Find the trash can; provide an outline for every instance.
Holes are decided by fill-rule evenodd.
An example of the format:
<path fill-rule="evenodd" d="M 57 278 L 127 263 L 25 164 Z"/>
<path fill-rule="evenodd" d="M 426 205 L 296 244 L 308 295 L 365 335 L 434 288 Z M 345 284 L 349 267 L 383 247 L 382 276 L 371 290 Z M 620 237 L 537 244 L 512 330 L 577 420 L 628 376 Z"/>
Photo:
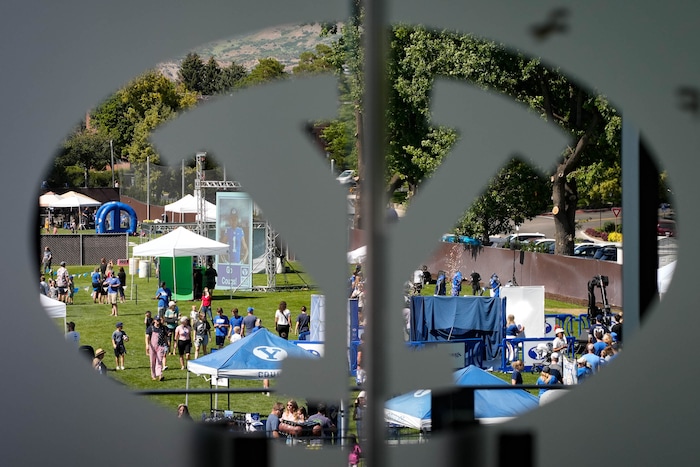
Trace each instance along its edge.
<path fill-rule="evenodd" d="M 138 267 L 139 274 L 139 278 L 145 278 L 149 277 L 150 273 L 150 261 L 148 260 L 140 260 L 139 263 L 139 269 Z"/>
<path fill-rule="evenodd" d="M 130 257 L 128 266 L 130 275 L 135 275 L 139 269 L 139 263 L 140 259 L 138 258 L 131 258 Z"/>

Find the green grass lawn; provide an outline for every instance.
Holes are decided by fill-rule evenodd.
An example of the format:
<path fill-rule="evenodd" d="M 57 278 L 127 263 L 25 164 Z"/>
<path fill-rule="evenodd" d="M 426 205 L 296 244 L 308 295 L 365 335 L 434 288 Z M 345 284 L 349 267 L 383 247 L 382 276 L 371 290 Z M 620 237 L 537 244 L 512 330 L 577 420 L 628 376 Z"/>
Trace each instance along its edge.
<path fill-rule="evenodd" d="M 125 371 L 109 371 L 109 377 L 133 390 L 170 389 L 186 389 L 187 370 L 181 372 L 178 356 L 167 356 L 168 369 L 163 382 L 152 381 L 150 377 L 149 360 L 145 350 L 145 335 L 144 314 L 148 310 L 155 314 L 157 307 L 155 296 L 157 281 L 155 277 L 143 278 L 136 276 L 127 276 L 126 303 L 118 305 L 118 318 L 110 316 L 110 305 L 93 303 L 91 296 L 91 282 L 89 274 L 95 266 L 69 266 L 69 272 L 75 276 L 75 285 L 79 290 L 74 297 L 74 304 L 67 307 L 67 321 L 76 322 L 76 329 L 81 335 L 81 345 L 89 345 L 96 349 L 100 347 L 106 350 L 104 361 L 109 370 L 113 370 L 115 366 L 110 337 L 118 320 L 124 323 L 124 330 L 130 337 L 127 347 Z M 212 303 L 213 310 L 221 306 L 229 317 L 232 307 L 238 307 L 243 316 L 248 306 L 253 306 L 258 317 L 262 318 L 264 327 L 274 329 L 274 313 L 280 301 L 285 300 L 295 320 L 302 304 L 310 308 L 310 294 L 322 292 L 315 290 L 300 290 L 277 292 L 262 292 L 236 291 L 231 299 L 229 290 L 215 290 Z M 258 412 L 266 416 L 269 412 L 273 402 L 293 397 L 305 401 L 301 395 L 284 395 L 272 393 L 269 397 L 256 393 L 245 394 L 219 395 L 218 409 L 228 408 L 229 397 L 231 410 L 246 412 Z M 210 395 L 190 395 L 188 402 L 192 415 L 197 417 L 210 409 Z M 178 404 L 184 402 L 185 395 L 158 395 L 146 397 L 174 412 Z M 287 273 L 286 278 L 289 285 L 313 284 L 306 273 Z M 230 379 L 230 388 L 262 388 L 262 381 L 249 381 Z M 190 374 L 189 388 L 209 388 L 209 383 L 200 376 Z M 200 301 L 178 301 L 181 314 L 189 315 L 192 305 L 199 307 Z M 265 274 L 255 274 L 254 285 L 267 285 Z M 284 285 L 284 275 L 278 274 L 277 285 Z M 56 319 L 58 329 L 62 330 L 63 324 Z"/>
<path fill-rule="evenodd" d="M 130 390 L 185 389 L 187 382 L 187 370 L 181 371 L 178 356 L 167 356 L 168 369 L 163 382 L 152 381 L 150 377 L 149 360 L 145 351 L 145 337 L 144 314 L 148 309 L 155 314 L 156 310 L 155 292 L 158 286 L 156 277 L 143 278 L 127 275 L 126 303 L 118 305 L 119 318 L 110 317 L 110 305 L 92 303 L 90 273 L 95 266 L 68 266 L 70 273 L 75 275 L 75 285 L 79 290 L 74 297 L 74 304 L 67 307 L 67 320 L 76 322 L 76 329 L 81 335 L 81 344 L 104 348 L 106 352 L 104 361 L 109 370 L 109 377 Z M 292 263 L 294 270 L 284 275 L 278 274 L 276 280 L 277 286 L 311 284 L 311 289 L 273 292 L 236 291 L 231 298 L 230 290 L 214 290 L 213 309 L 221 306 L 229 317 L 232 307 L 238 307 L 243 316 L 248 306 L 253 306 L 258 317 L 262 318 L 264 327 L 273 329 L 274 313 L 280 301 L 285 300 L 295 320 L 302 304 L 310 308 L 310 295 L 323 293 L 313 288 L 314 280 L 303 271 L 300 264 Z M 273 402 L 294 398 L 305 404 L 304 395 L 289 395 L 273 393 L 268 397 L 260 393 L 252 392 L 243 394 L 219 395 L 217 407 L 242 412 L 258 412 L 264 416 L 268 414 Z M 110 340 L 117 321 L 122 321 L 130 339 L 127 344 L 126 371 L 114 371 L 115 363 Z M 143 395 L 157 404 L 174 413 L 178 404 L 185 401 L 185 395 Z M 210 409 L 211 397 L 207 395 L 190 395 L 188 399 L 191 414 L 196 418 Z M 262 389 L 262 382 L 230 379 L 229 388 L 252 389 Z M 189 388 L 209 389 L 209 383 L 202 377 L 190 373 Z M 546 299 L 545 309 L 577 308 L 573 305 Z M 200 301 L 179 301 L 178 305 L 182 314 L 188 315 L 192 305 L 199 307 Z M 266 274 L 254 274 L 253 281 L 255 286 L 267 285 Z M 525 384 L 534 384 L 537 376 L 525 372 L 523 376 Z M 510 375 L 494 371 L 495 375 L 510 383 Z M 354 379 L 349 377 L 348 386 L 354 386 Z M 62 322 L 57 321 L 57 329 L 62 331 Z M 424 293 L 432 292 L 431 287 L 425 287 Z M 273 389 L 275 384 L 273 379 L 270 384 Z M 354 400 L 353 396 L 347 406 Z"/>

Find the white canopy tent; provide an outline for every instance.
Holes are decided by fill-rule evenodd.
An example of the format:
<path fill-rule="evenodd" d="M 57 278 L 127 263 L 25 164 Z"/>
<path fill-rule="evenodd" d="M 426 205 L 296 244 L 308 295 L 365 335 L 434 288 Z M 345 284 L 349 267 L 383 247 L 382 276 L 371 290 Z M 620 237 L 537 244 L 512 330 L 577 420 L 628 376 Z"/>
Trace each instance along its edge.
<path fill-rule="evenodd" d="M 190 194 L 184 195 L 184 197 L 177 201 L 164 206 L 164 210 L 167 212 L 180 213 L 180 221 L 182 221 L 182 215 L 186 213 L 198 213 L 198 198 Z M 205 200 L 204 202 L 205 206 L 205 221 L 216 221 L 216 205 Z"/>
<path fill-rule="evenodd" d="M 74 191 L 70 191 L 59 196 L 49 207 L 58 208 L 78 208 L 88 206 L 100 206 L 102 203 L 90 197 Z"/>
<path fill-rule="evenodd" d="M 171 232 L 151 241 L 135 246 L 133 250 L 133 256 L 166 256 L 170 257 L 181 256 L 202 256 L 223 254 L 228 251 L 228 245 L 197 234 L 183 227 L 179 227 Z"/>
<path fill-rule="evenodd" d="M 64 323 L 64 333 L 66 328 L 66 303 L 50 298 L 40 293 L 40 302 L 49 317 L 54 319 L 58 319 L 62 318 Z"/>
<path fill-rule="evenodd" d="M 54 203 L 58 202 L 61 198 L 60 196 L 52 192 L 47 192 L 39 197 L 39 207 L 51 207 Z"/>
<path fill-rule="evenodd" d="M 133 256 L 144 257 L 172 257 L 173 271 L 175 270 L 175 257 L 220 255 L 227 252 L 229 247 L 228 244 L 219 242 L 197 234 L 183 227 L 179 227 L 171 232 L 151 241 L 138 245 L 133 248 Z M 177 289 L 177 284 L 173 282 L 173 287 Z M 133 274 L 132 276 L 132 286 L 133 284 Z"/>
<path fill-rule="evenodd" d="M 363 263 L 365 261 L 367 254 L 367 246 L 362 246 L 358 248 L 347 253 L 347 262 L 351 264 L 359 263 Z"/>

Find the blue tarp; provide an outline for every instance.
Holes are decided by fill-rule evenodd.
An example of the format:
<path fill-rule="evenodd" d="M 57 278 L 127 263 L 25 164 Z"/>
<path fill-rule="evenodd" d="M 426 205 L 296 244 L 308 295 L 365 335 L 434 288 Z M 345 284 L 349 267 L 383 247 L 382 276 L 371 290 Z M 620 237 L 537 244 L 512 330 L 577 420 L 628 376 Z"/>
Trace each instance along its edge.
<path fill-rule="evenodd" d="M 488 360 L 495 358 L 498 351 L 498 347 L 503 338 L 503 326 L 505 310 L 505 298 L 477 296 L 413 296 L 411 300 L 411 331 L 410 340 L 415 341 L 441 341 L 471 338 L 484 338 L 486 358 Z"/>
<path fill-rule="evenodd" d="M 474 403 L 475 419 L 487 419 L 508 418 L 517 416 L 538 407 L 540 401 L 537 397 L 522 389 L 514 389 L 510 390 L 476 390 Z M 385 403 L 385 421 L 399 425 L 419 429 L 429 429 L 431 425 L 431 390 L 418 390 L 395 397 Z M 452 373 L 456 386 L 477 386 L 510 385 L 505 381 L 475 366 L 469 366 Z"/>
<path fill-rule="evenodd" d="M 291 342 L 271 333 L 266 329 L 262 329 L 226 346 L 222 349 L 188 362 L 187 369 L 196 374 L 206 374 L 221 378 L 251 379 L 256 380 L 274 378 L 281 374 L 281 361 L 288 357 L 307 359 L 319 358 L 317 355 Z"/>

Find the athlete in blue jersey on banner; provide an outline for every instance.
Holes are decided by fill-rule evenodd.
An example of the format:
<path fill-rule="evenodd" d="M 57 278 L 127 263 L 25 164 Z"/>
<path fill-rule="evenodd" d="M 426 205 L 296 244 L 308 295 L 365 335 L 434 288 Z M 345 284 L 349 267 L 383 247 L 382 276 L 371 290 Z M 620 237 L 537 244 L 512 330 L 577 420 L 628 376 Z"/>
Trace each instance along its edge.
<path fill-rule="evenodd" d="M 229 245 L 228 258 L 230 263 L 241 263 L 247 261 L 248 249 L 244 231 L 239 225 L 238 218 L 238 211 L 235 207 L 230 210 L 229 221 L 229 225 L 225 231 L 225 237 Z"/>

